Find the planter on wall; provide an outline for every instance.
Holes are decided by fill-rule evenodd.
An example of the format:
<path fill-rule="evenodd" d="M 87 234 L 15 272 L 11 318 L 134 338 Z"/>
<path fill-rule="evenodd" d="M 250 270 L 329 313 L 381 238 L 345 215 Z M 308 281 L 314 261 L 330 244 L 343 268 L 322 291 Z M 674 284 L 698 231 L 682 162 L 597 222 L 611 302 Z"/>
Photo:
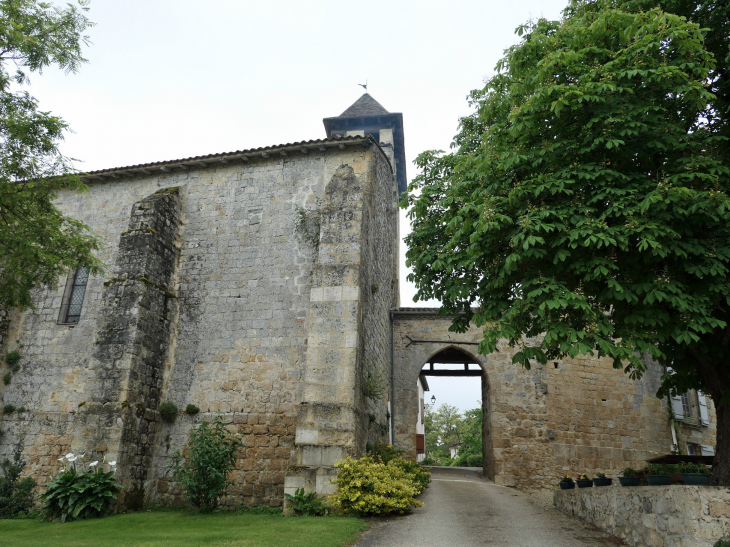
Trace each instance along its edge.
<path fill-rule="evenodd" d="M 639 486 L 640 482 L 640 478 L 638 477 L 619 477 L 619 479 L 621 486 Z"/>
<path fill-rule="evenodd" d="M 585 488 L 592 487 L 593 485 L 593 480 L 578 480 L 576 481 L 577 483 L 579 488 Z"/>
<path fill-rule="evenodd" d="M 612 478 L 594 478 L 593 481 L 595 486 L 597 487 L 604 486 L 608 486 L 612 485 Z"/>
<path fill-rule="evenodd" d="M 709 476 L 708 474 L 700 473 L 681 473 L 683 480 L 685 485 L 707 485 Z"/>
<path fill-rule="evenodd" d="M 658 486 L 665 485 L 671 485 L 671 480 L 669 475 L 650 475 L 649 473 L 646 477 L 648 485 Z"/>
<path fill-rule="evenodd" d="M 573 489 L 575 488 L 575 484 L 572 482 L 562 482 L 562 481 L 559 483 L 561 490 Z"/>

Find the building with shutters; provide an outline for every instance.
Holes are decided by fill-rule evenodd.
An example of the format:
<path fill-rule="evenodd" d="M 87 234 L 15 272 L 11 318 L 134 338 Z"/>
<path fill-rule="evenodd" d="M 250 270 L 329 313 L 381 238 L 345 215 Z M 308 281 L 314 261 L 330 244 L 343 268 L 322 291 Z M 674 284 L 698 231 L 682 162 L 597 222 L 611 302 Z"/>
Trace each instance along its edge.
<path fill-rule="evenodd" d="M 362 454 L 370 442 L 390 441 L 414 460 L 422 455 L 424 364 L 459 363 L 481 382 L 484 417 L 484 472 L 499 484 L 550 488 L 564 472 L 614 473 L 671 450 L 675 434 L 683 452 L 714 446 L 714 408 L 697 393 L 673 405 L 679 426 L 674 434 L 668 423 L 668 402 L 654 398 L 661 370 L 653 364 L 641 381 L 633 381 L 606 361 L 584 356 L 523 370 L 510 362 L 515 349 L 501 343 L 498 353 L 484 357 L 473 352 L 482 335 L 476 328 L 462 334 L 448 331 L 451 320 L 430 309 L 400 308 L 398 293 L 398 198 L 407 183 L 403 118 L 365 94 L 339 116 L 324 119 L 325 138 L 96 171 L 84 176 L 88 193 L 59 192 L 58 208 L 85 223 L 105 241 L 100 256 L 108 268 L 105 277 L 74 271 L 54 289 L 42 288 L 34 296 L 35 308 L 24 313 L 0 309 L 1 353 L 19 352 L 19 367 L 0 388 L 3 404 L 20 410 L 2 414 L 0 458 L 8 457 L 21 438 L 28 471 L 42 483 L 59 469 L 58 457 L 69 452 L 88 454 L 86 458 L 116 460 L 124 490 L 121 502 L 130 508 L 176 500 L 180 490 L 164 472 L 172 452 L 183 447 L 188 433 L 201 419 L 221 418 L 244 438 L 226 504 L 282 504 L 284 493 L 301 488 L 330 494 L 337 460 Z M 158 408 L 165 402 L 175 404 L 178 414 L 163 419 Z"/>

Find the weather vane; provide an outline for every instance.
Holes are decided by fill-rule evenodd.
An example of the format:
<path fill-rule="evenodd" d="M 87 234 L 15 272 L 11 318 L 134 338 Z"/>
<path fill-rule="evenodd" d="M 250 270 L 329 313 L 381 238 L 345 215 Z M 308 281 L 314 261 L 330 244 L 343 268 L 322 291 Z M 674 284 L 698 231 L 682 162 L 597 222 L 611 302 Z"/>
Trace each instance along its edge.
<path fill-rule="evenodd" d="M 367 83 L 367 79 L 365 84 L 357 84 L 360 86 L 364 88 L 366 93 L 367 93 L 367 88 L 368 84 Z"/>

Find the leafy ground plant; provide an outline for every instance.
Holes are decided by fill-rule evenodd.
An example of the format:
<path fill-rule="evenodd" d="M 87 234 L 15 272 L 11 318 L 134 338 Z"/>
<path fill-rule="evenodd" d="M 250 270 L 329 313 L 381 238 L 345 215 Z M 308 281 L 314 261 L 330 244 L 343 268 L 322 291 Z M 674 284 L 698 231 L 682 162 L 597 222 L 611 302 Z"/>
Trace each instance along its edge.
<path fill-rule="evenodd" d="M 34 494 L 33 490 L 36 485 L 35 479 L 29 477 L 19 479 L 26 462 L 22 459 L 23 437 L 20 437 L 14 449 L 12 462 L 6 458 L 0 464 L 3 474 L 0 478 L 0 518 L 6 518 L 15 517 L 26 513 L 32 509 L 34 502 Z"/>
<path fill-rule="evenodd" d="M 224 495 L 229 484 L 228 475 L 235 465 L 238 450 L 243 445 L 240 436 L 229 432 L 218 417 L 213 423 L 202 421 L 198 427 L 191 429 L 188 438 L 189 452 L 187 458 L 183 458 L 179 450 L 175 451 L 168 466 L 168 471 L 172 471 L 173 479 L 181 484 L 184 497 L 203 513 L 211 512 L 218 506 L 219 498 Z"/>
<path fill-rule="evenodd" d="M 112 510 L 112 503 L 116 498 L 121 488 L 115 478 L 115 461 L 108 464 L 110 470 L 105 472 L 103 468 L 104 464 L 97 461 L 91 462 L 85 471 L 78 471 L 76 462 L 83 462 L 83 456 L 77 456 L 69 452 L 65 457 L 59 458 L 62 463 L 68 464 L 51 482 L 46 484 L 48 490 L 40 497 L 44 502 L 42 510 L 44 520 L 58 520 L 64 522 L 80 519 L 103 517 L 109 514 Z"/>
<path fill-rule="evenodd" d="M 324 516 L 328 514 L 331 506 L 322 499 L 318 499 L 315 491 L 305 493 L 304 488 L 299 488 L 295 490 L 295 495 L 285 494 L 285 498 L 288 503 L 288 507 L 298 516 Z"/>

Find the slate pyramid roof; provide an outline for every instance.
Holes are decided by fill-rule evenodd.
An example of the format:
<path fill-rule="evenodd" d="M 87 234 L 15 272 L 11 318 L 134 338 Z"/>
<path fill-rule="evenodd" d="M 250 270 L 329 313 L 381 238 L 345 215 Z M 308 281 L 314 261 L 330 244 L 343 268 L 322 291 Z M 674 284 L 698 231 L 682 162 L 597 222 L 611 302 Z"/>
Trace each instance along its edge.
<path fill-rule="evenodd" d="M 364 93 L 360 98 L 342 113 L 339 117 L 342 118 L 356 118 L 368 116 L 377 116 L 390 114 L 390 113 L 368 93 Z"/>

